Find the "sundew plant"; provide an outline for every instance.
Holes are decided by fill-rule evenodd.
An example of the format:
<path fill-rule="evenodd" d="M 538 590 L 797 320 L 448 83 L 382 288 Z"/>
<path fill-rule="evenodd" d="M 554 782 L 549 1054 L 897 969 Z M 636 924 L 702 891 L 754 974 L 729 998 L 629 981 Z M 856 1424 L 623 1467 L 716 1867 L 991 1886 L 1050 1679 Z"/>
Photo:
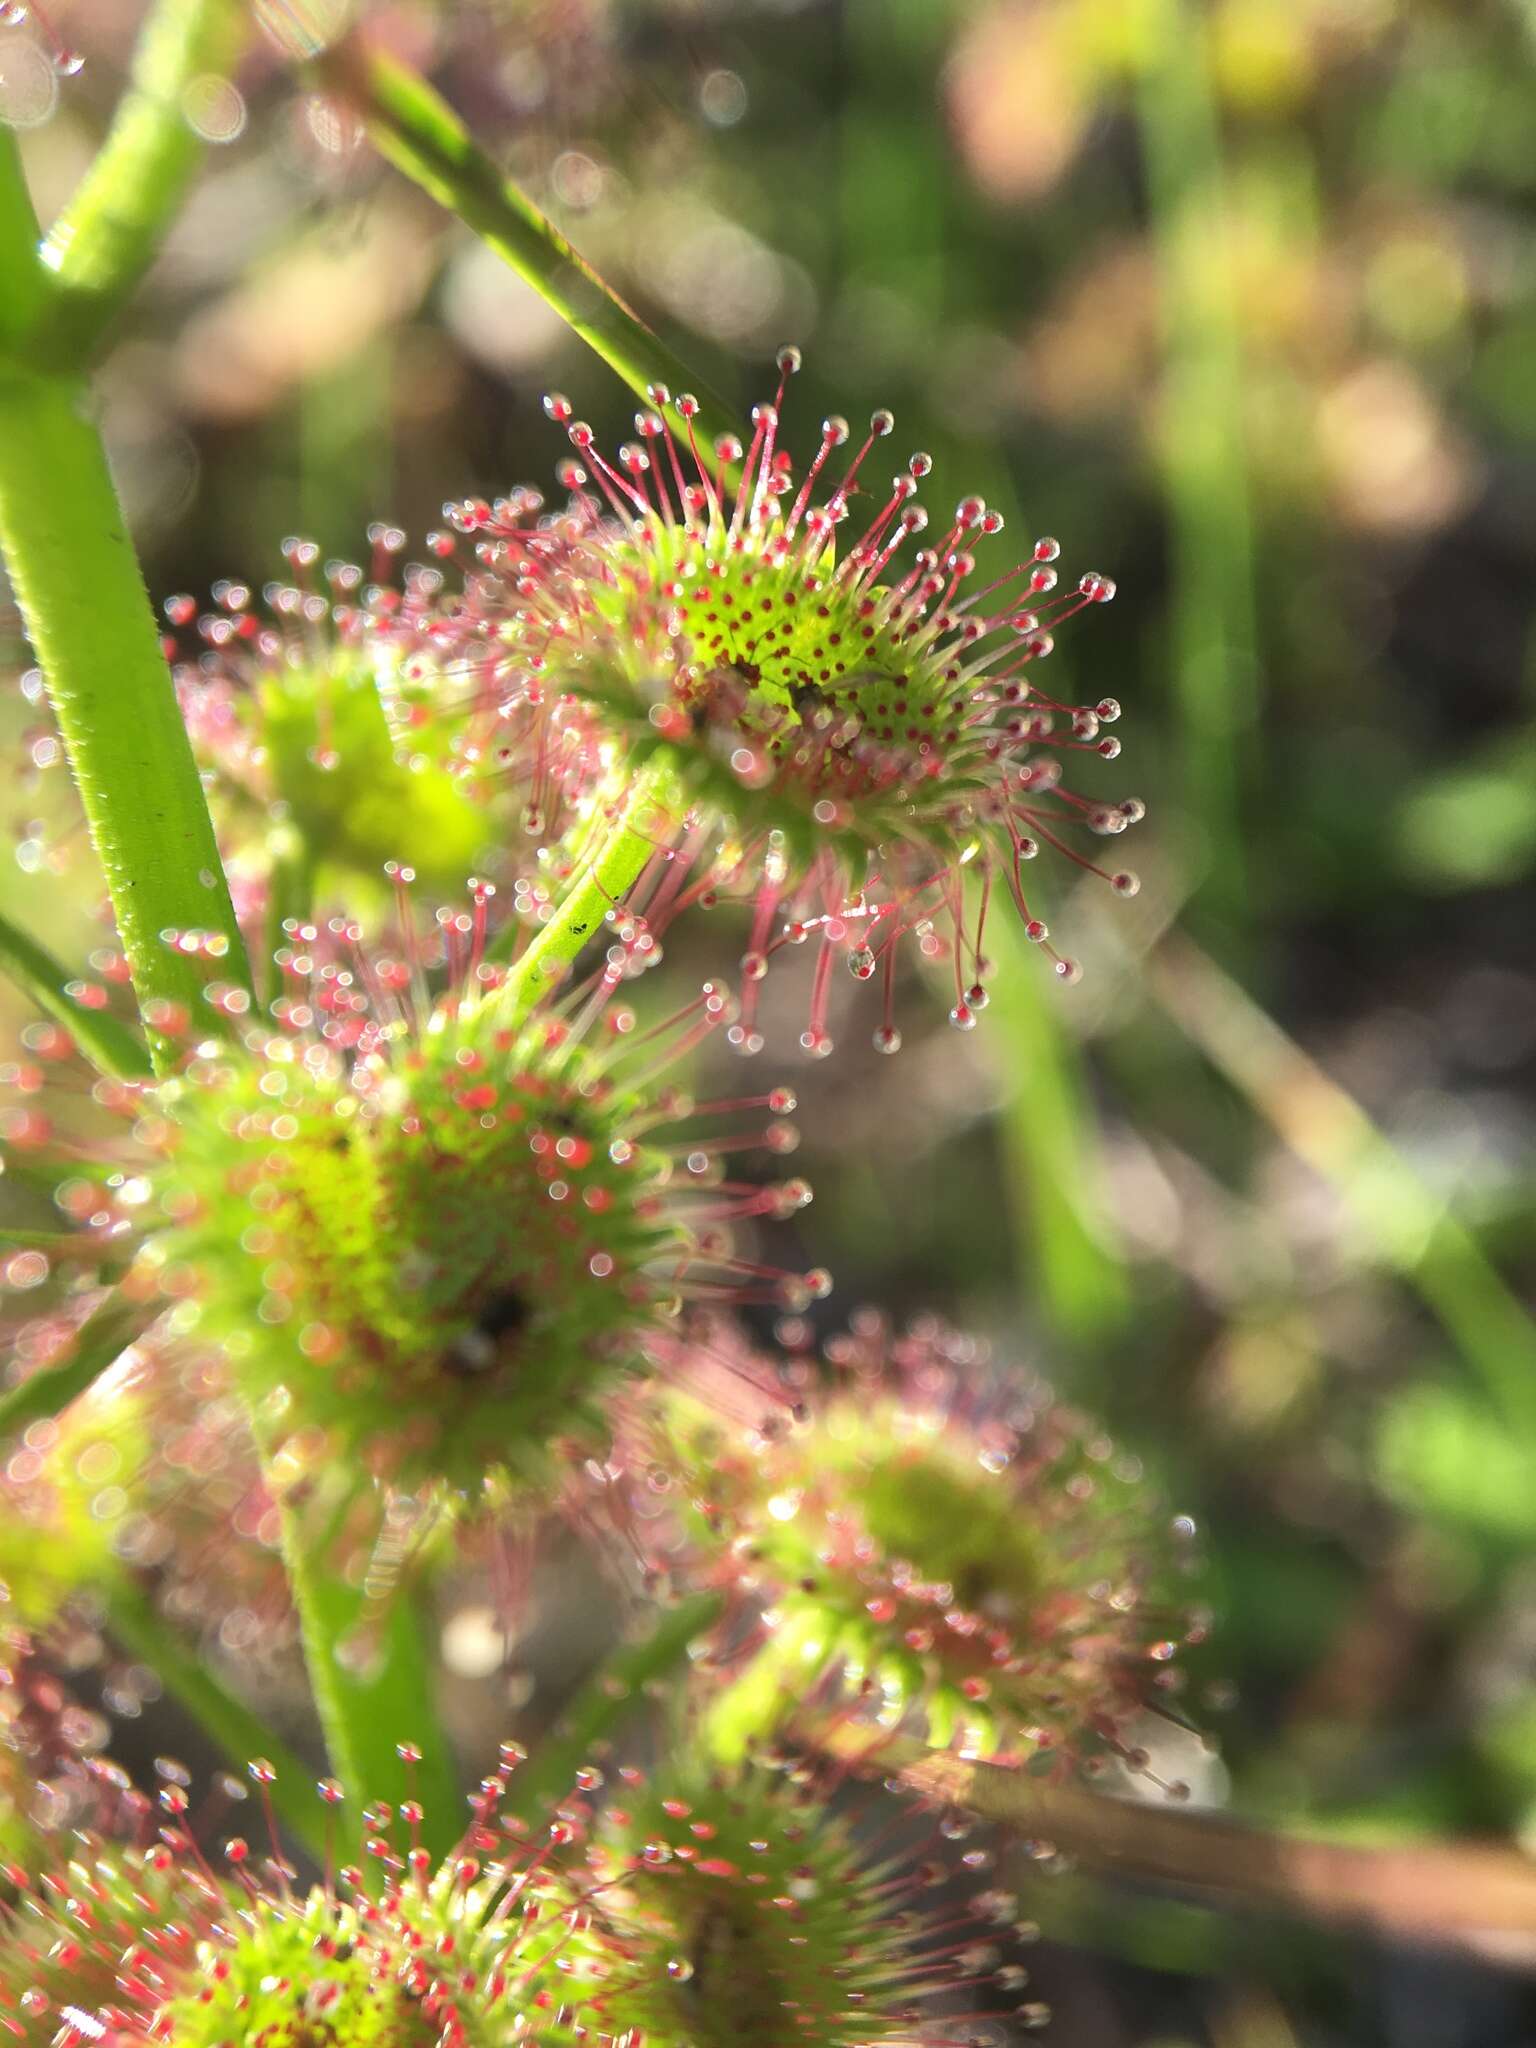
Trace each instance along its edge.
<path fill-rule="evenodd" d="M 1429 1637 L 1473 1587 L 1499 1618 L 1471 1496 L 1518 1548 L 1533 1409 L 1529 1325 L 1481 1243 L 1235 981 L 1250 937 L 1241 582 L 1256 560 L 1238 443 L 1206 447 L 1242 353 L 1212 239 L 1225 231 L 1219 109 L 1199 96 L 1245 49 L 1234 9 L 1169 6 L 1135 28 L 1090 5 L 736 7 L 61 1 L 0 7 L 0 538 L 13 631 L 0 1141 L 0 2041 L 184 2048 L 1001 2048 L 1012 2040 L 1322 2042 L 1338 1929 L 1530 1963 L 1536 1883 L 1493 1785 L 1518 1781 L 1531 1715 L 1515 1678 L 1481 1701 L 1482 1802 L 1345 1794 L 1359 1758 L 1318 1734 L 1379 1666 L 1417 1672 L 1393 1615 Z M 919 51 L 962 154 L 1019 176 L 990 72 L 1040 133 L 1129 88 L 1162 257 L 1167 381 L 1151 440 L 1168 466 L 1176 689 L 1153 690 L 1116 589 L 1158 569 L 1086 451 L 1079 476 L 1044 431 L 1024 489 L 976 320 L 921 338 L 895 279 L 945 265 L 878 80 Z M 1144 1091 L 1179 1094 L 1176 1028 L 1324 1179 L 1482 1377 L 1475 1404 L 1414 1383 L 1338 1437 L 1294 1383 L 1283 1234 L 1210 1219 L 1221 1144 L 1177 1156 Z M 851 71 L 835 291 L 824 216 L 784 156 L 794 105 L 753 128 L 756 78 L 820 77 L 831 33 Z M 1255 1494 L 1382 1565 L 1326 1661 L 1308 1648 L 1339 1590 L 1247 1545 L 1240 1501 L 1250 1461 Z M 1117 1056 L 1122 1204 L 1081 1044 L 1149 990 L 1163 1022 Z M 1140 1234 L 1229 1325 L 1181 1379 L 1168 1290 L 1114 1246 Z M 1008 1286 L 979 1287 L 970 1256 L 1019 1201 Z M 916 436 L 872 388 L 884 363 L 900 391 L 943 386 Z M 1255 1731 L 1311 1685 L 1313 1745 Z M 1221 1755 L 1239 1676 L 1264 1702 Z M 740 129 L 733 202 L 710 154 Z M 1158 36 L 1191 49 L 1189 78 L 1159 68 Z M 1249 21 L 1251 76 L 1282 63 Z"/>

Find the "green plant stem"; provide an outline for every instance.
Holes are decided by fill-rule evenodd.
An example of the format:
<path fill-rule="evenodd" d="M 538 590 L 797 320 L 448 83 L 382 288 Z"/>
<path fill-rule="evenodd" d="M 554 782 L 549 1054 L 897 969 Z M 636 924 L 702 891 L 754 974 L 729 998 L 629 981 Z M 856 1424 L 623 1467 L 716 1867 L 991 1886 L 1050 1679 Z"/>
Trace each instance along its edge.
<path fill-rule="evenodd" d="M 73 768 L 93 843 L 101 860 L 157 1071 L 173 1061 L 178 1042 L 160 1005 L 200 1023 L 207 965 L 167 944 L 161 935 L 170 928 L 211 932 L 223 955 L 213 963 L 213 976 L 250 991 L 249 972 L 201 785 L 144 585 L 82 383 L 0 365 L 0 544 Z"/>
<path fill-rule="evenodd" d="M 144 1045 L 120 1019 L 109 1012 L 85 1007 L 68 992 L 75 981 L 40 943 L 0 913 L 0 969 L 48 1015 L 64 1026 L 98 1071 L 122 1079 L 144 1078 L 152 1071 Z"/>
<path fill-rule="evenodd" d="M 660 757 L 635 775 L 619 809 L 606 830 L 599 828 L 595 849 L 583 862 L 551 917 L 518 959 L 496 999 L 507 1029 L 514 1030 L 528 1017 L 543 995 L 558 985 L 612 908 L 620 904 L 656 851 L 662 823 L 680 811 L 683 802 L 671 766 Z"/>
<path fill-rule="evenodd" d="M 848 1723 L 806 1737 L 818 1751 L 873 1770 L 894 1787 L 927 1801 L 965 1808 L 1065 1852 L 1086 1870 L 1133 1882 L 1166 1884 L 1202 1896 L 1209 1903 L 1368 1925 L 1400 1938 L 1475 1948 L 1488 1934 L 1536 1936 L 1536 1862 L 1511 1850 L 1465 1843 L 1430 1843 L 1376 1848 L 1266 1831 L 1220 1817 L 1145 1801 L 1113 1798 L 1012 1768 L 931 1751 L 902 1737 L 871 1741 L 871 1731 Z"/>
<path fill-rule="evenodd" d="M 42 247 L 42 263 L 53 279 L 31 348 L 33 361 L 84 364 L 150 264 L 201 160 L 205 144 L 188 117 L 187 90 L 202 78 L 223 79 L 236 60 L 248 32 L 248 14 L 238 0 L 161 0 L 152 10 L 136 47 L 129 81 L 107 135 L 76 192 L 51 227 Z"/>
<path fill-rule="evenodd" d="M 551 1734 L 544 1738 L 513 1778 L 503 1811 L 530 1820 L 571 1791 L 576 1770 L 594 1759 L 596 1746 L 632 1706 L 636 1695 L 648 1684 L 674 1671 L 686 1660 L 690 1644 L 711 1625 L 719 1611 L 719 1597 L 705 1593 L 664 1612 L 649 1634 L 606 1659 L 582 1688 Z"/>
<path fill-rule="evenodd" d="M 145 1330 L 158 1312 L 159 1304 L 128 1301 L 115 1289 L 90 1315 L 78 1330 L 73 1348 L 59 1363 L 34 1373 L 0 1395 L 0 1442 L 42 1417 L 53 1417 L 91 1385 Z"/>
<path fill-rule="evenodd" d="M 45 289 L 45 276 L 38 259 L 38 228 L 26 182 L 16 132 L 0 122 L 0 280 L 5 288 L 0 291 L 0 344 L 11 346 L 30 324 Z"/>
<path fill-rule="evenodd" d="M 701 402 L 695 429 L 703 440 L 733 430 L 732 412 L 700 384 L 688 367 L 613 291 L 534 204 L 478 146 L 448 104 L 417 75 L 368 46 L 354 34 L 319 60 L 325 82 L 355 109 L 380 153 L 485 241 L 642 400 L 654 384 L 692 392 Z"/>
<path fill-rule="evenodd" d="M 283 1561 L 300 1625 L 306 1667 L 331 1769 L 357 1812 L 366 1804 L 419 1800 L 425 1809 L 420 1838 L 436 1858 L 447 1854 L 461 1835 L 465 1814 L 450 1748 L 435 1704 L 432 1660 L 423 1637 L 421 1617 L 408 1587 L 397 1587 L 376 1610 L 366 1594 L 339 1577 L 334 1565 L 335 1519 L 300 1500 L 274 1465 L 269 1429 L 253 1413 L 251 1420 L 269 1489 L 278 1509 Z M 421 1761 L 410 1765 L 399 1755 L 399 1745 L 415 1745 Z"/>
<path fill-rule="evenodd" d="M 259 1760 L 272 1764 L 276 1775 L 269 1788 L 273 1811 L 316 1858 L 325 1852 L 323 1813 L 314 1788 L 314 1775 L 264 1721 L 214 1677 L 203 1660 L 192 1653 L 160 1615 L 149 1598 L 127 1578 L 120 1578 L 99 1589 L 108 1631 L 124 1651 L 151 1668 L 238 1767 Z"/>

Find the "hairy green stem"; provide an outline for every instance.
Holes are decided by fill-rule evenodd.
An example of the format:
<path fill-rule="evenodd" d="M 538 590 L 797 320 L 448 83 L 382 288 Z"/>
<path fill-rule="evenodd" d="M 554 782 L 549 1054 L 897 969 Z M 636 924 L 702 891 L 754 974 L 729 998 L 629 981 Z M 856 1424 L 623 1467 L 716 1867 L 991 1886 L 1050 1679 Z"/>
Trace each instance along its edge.
<path fill-rule="evenodd" d="M 695 430 L 708 439 L 732 429 L 731 410 L 701 385 L 685 363 L 622 301 L 523 192 L 503 176 L 442 98 L 424 80 L 353 36 L 320 60 L 326 83 L 355 108 L 379 152 L 484 240 L 639 397 L 646 400 L 653 385 L 692 392 L 701 402 Z"/>
<path fill-rule="evenodd" d="M 250 1417 L 270 1492 L 278 1507 L 283 1560 L 299 1621 L 308 1677 L 332 1771 L 357 1812 L 365 1804 L 419 1800 L 425 1809 L 420 1838 L 436 1858 L 447 1854 L 462 1833 L 464 1810 L 450 1748 L 434 1700 L 433 1664 L 422 1630 L 422 1618 L 408 1587 L 396 1586 L 378 1603 L 342 1578 L 335 1568 L 336 1519 L 303 1498 L 275 1466 L 270 1430 L 255 1413 Z M 402 1745 L 419 1751 L 419 1762 L 401 1757 Z"/>
<path fill-rule="evenodd" d="M 37 940 L 0 914 L 0 970 L 33 1000 L 41 1010 L 65 1027 L 81 1050 L 102 1073 L 121 1079 L 143 1078 L 151 1072 L 148 1054 L 138 1037 L 114 1014 L 85 1006 L 70 992 L 78 983 Z"/>
<path fill-rule="evenodd" d="M 325 1852 L 323 1813 L 313 1787 L 314 1775 L 267 1724 L 216 1678 L 203 1660 L 187 1647 L 158 1612 L 149 1597 L 125 1577 L 99 1588 L 107 1630 L 120 1647 L 152 1670 L 239 1768 L 254 1763 L 270 1764 L 275 1774 L 268 1787 L 273 1812 L 317 1859 Z"/>
<path fill-rule="evenodd" d="M 206 143 L 193 124 L 191 97 L 203 83 L 222 88 L 248 34 L 248 15 L 238 0 L 160 0 L 150 14 L 135 51 L 130 78 L 106 138 L 73 197 L 48 232 L 40 255 L 53 280 L 29 350 L 35 362 L 84 364 L 150 264 L 201 160 Z"/>
<path fill-rule="evenodd" d="M 609 911 L 620 904 L 656 851 L 667 823 L 682 811 L 683 803 L 673 770 L 659 757 L 635 774 L 609 826 L 597 830 L 595 847 L 582 864 L 551 917 L 517 961 L 496 1000 L 507 1028 L 514 1030 L 528 1017 L 543 995 L 559 984 L 594 933 L 600 930 Z"/>
<path fill-rule="evenodd" d="M 157 626 L 82 383 L 0 365 L 0 545 L 72 766 L 94 846 L 101 861 L 158 1071 L 177 1053 L 176 1014 L 195 1024 L 205 1016 L 203 988 L 210 973 L 249 992 L 249 972 L 198 774 L 159 640 Z M 165 941 L 171 929 L 212 934 L 203 961 Z"/>

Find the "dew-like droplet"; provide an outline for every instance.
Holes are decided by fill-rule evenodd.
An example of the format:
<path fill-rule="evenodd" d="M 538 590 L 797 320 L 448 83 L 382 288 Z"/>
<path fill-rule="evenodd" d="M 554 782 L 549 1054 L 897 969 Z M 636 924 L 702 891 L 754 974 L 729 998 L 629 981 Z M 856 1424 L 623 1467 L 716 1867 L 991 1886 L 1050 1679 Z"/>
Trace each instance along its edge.
<path fill-rule="evenodd" d="M 58 102 L 59 91 L 57 71 L 41 48 L 29 38 L 18 37 L 0 46 L 0 123 L 16 129 L 26 129 L 42 125 L 53 114 Z"/>

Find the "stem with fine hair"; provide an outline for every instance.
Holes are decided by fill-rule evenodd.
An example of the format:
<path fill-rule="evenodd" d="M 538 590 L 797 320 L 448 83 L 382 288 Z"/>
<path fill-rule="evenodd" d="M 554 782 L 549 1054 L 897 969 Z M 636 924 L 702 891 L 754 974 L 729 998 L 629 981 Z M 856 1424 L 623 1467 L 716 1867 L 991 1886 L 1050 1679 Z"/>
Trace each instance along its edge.
<path fill-rule="evenodd" d="M 660 756 L 633 775 L 622 803 L 605 829 L 597 826 L 595 849 L 586 857 L 551 917 L 520 956 L 495 1000 L 507 1028 L 515 1030 L 568 972 L 585 945 L 602 926 L 608 912 L 618 906 L 657 851 L 662 825 L 681 811 L 683 803 L 673 770 Z"/>
<path fill-rule="evenodd" d="M 332 1554 L 337 1518 L 301 1498 L 265 1421 L 254 1411 L 249 1415 L 268 1489 L 277 1506 L 283 1562 L 299 1622 L 307 1673 L 332 1772 L 350 1799 L 368 1803 L 419 1800 L 424 1808 L 420 1837 L 436 1858 L 447 1854 L 461 1833 L 463 1818 L 456 1771 L 434 1698 L 432 1662 L 425 1642 L 418 1608 L 408 1587 L 394 1586 L 373 1615 L 368 1590 L 356 1588 L 338 1573 Z"/>
<path fill-rule="evenodd" d="M 322 77 L 357 112 L 378 152 L 484 240 L 643 401 L 653 386 L 690 390 L 699 400 L 698 432 L 711 437 L 732 430 L 730 410 L 699 383 L 685 364 L 617 295 L 532 202 L 475 142 L 453 110 L 424 80 L 353 35 L 321 59 Z"/>
<path fill-rule="evenodd" d="M 238 0 L 157 0 L 136 45 L 129 81 L 108 133 L 79 186 L 42 242 L 41 259 L 50 283 L 31 347 L 33 361 L 84 361 L 149 266 L 201 160 L 205 143 L 190 119 L 189 94 L 202 83 L 223 83 L 248 34 L 248 15 Z"/>
<path fill-rule="evenodd" d="M 204 954 L 218 962 L 218 977 L 249 993 L 249 973 L 201 784 L 148 597 L 83 383 L 0 363 L 0 545 L 73 769 L 93 843 L 101 861 L 157 1071 L 169 1066 L 178 1049 L 177 1020 L 196 1023 L 204 1013 L 205 968 L 163 936 L 169 931 L 205 932 Z"/>

